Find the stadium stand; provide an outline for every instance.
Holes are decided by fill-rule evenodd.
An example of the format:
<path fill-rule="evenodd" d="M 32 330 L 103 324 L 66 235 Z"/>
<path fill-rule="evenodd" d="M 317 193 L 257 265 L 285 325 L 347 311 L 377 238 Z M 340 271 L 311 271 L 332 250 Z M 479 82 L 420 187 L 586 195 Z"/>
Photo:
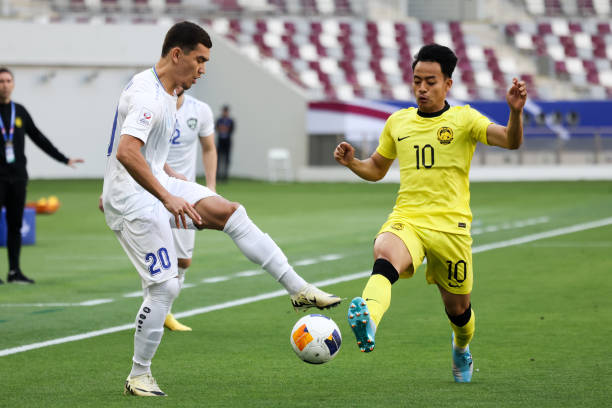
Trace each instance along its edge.
<path fill-rule="evenodd" d="M 460 100 L 493 100 L 501 96 L 513 75 L 520 75 L 533 90 L 541 77 L 573 84 L 572 96 L 602 99 L 612 95 L 612 31 L 610 26 L 611 0 L 505 0 L 519 7 L 532 17 L 523 22 L 504 25 L 504 30 L 509 42 L 514 48 L 514 52 L 502 52 L 476 35 L 465 34 L 465 21 L 421 21 L 407 17 L 395 21 L 364 18 L 369 5 L 365 0 L 52 0 L 47 2 L 54 15 L 47 20 L 54 22 L 105 23 L 131 22 L 140 24 L 165 23 L 187 17 L 199 16 L 199 20 L 211 26 L 215 32 L 233 40 L 244 53 L 279 75 L 283 75 L 307 91 L 311 99 L 331 99 L 350 100 L 356 98 L 410 100 L 411 58 L 421 45 L 433 41 L 453 47 L 460 59 L 456 72 L 451 96 Z M 529 55 L 534 61 L 535 70 L 519 63 L 521 55 Z"/>
<path fill-rule="evenodd" d="M 204 83 L 206 97 L 215 104 L 230 99 L 241 117 L 242 128 L 259 135 L 270 134 L 258 147 L 236 145 L 235 174 L 267 178 L 257 164 L 267 161 L 270 149 L 283 148 L 290 150 L 291 172 L 297 180 L 329 178 L 330 155 L 324 155 L 339 138 L 354 140 L 365 154 L 374 148 L 384 119 L 394 110 L 414 103 L 411 88 L 413 56 L 423 44 L 435 42 L 453 47 L 459 58 L 450 95 L 457 103 L 468 102 L 502 124 L 508 117 L 503 97 L 513 76 L 519 76 L 529 84 L 530 105 L 525 114 L 527 141 L 519 152 L 505 152 L 479 147 L 476 165 L 551 165 L 569 163 L 595 164 L 612 163 L 612 122 L 598 112 L 612 95 L 612 0 L 492 0 L 482 7 L 489 13 L 494 2 L 496 13 L 482 16 L 465 9 L 443 16 L 426 1 L 354 0 L 5 0 L 0 12 L 4 18 L 55 25 L 49 32 L 62 44 L 62 25 L 76 32 L 75 23 L 84 25 L 83 32 L 110 30 L 142 35 L 163 30 L 175 21 L 187 19 L 205 24 L 218 40 L 214 58 L 224 59 L 223 74 L 215 63 L 210 69 L 219 80 Z M 12 62 L 31 83 L 45 84 L 30 90 L 44 99 L 53 94 L 47 89 L 59 85 L 60 80 L 83 84 L 74 91 L 86 97 L 95 87 L 102 94 L 106 88 L 118 87 L 148 60 L 121 53 L 111 59 L 105 52 L 96 57 L 82 57 L 71 70 L 69 56 L 46 56 L 38 63 L 25 54 Z M 279 108 L 294 120 L 270 130 L 264 124 L 277 119 Z M 251 109 L 263 92 L 268 96 L 266 112 L 252 116 Z M 456 0 L 436 0 L 437 4 L 454 5 Z M 117 82 L 104 86 L 101 79 L 110 77 Z M 85 81 L 99 71 L 98 80 Z M 103 98 L 116 98 L 114 93 Z"/>
<path fill-rule="evenodd" d="M 263 63 L 275 72 L 284 73 L 294 82 L 307 90 L 312 99 L 326 98 L 348 100 L 355 98 L 407 100 L 411 98 L 410 92 L 412 55 L 424 44 L 434 42 L 450 46 L 455 50 L 460 60 L 454 75 L 453 97 L 464 100 L 477 99 L 496 99 L 505 93 L 505 88 L 517 71 L 516 61 L 511 58 L 500 58 L 493 48 L 483 46 L 477 38 L 464 35 L 461 22 L 405 22 L 331 19 L 319 20 L 283 18 L 265 19 L 220 19 L 204 20 L 216 32 L 234 41 L 250 57 Z M 522 72 L 520 76 L 532 84 L 534 75 Z"/>
<path fill-rule="evenodd" d="M 609 17 L 611 9 L 611 2 L 608 0 L 524 0 L 525 6 L 529 13 L 536 16 L 584 16 L 588 17 L 592 16 Z"/>
<path fill-rule="evenodd" d="M 540 59 L 541 65 L 548 68 L 549 73 L 563 80 L 568 81 L 586 97 L 598 99 L 612 96 L 612 37 L 610 20 L 600 20 L 594 19 L 580 20 L 556 18 L 551 20 L 538 20 L 538 22 L 509 24 L 504 28 L 510 40 L 518 50 L 529 53 Z"/>

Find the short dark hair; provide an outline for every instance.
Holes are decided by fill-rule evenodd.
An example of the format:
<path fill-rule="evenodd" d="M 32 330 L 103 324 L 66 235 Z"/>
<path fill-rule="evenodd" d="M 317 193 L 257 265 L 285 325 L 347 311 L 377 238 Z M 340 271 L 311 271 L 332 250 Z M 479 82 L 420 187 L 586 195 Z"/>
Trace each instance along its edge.
<path fill-rule="evenodd" d="M 442 73 L 448 78 L 451 78 L 457 63 L 457 57 L 453 51 L 448 47 L 433 43 L 433 44 L 424 45 L 415 56 L 412 65 L 413 72 L 416 65 L 419 61 L 433 62 L 437 62 L 440 64 Z"/>
<path fill-rule="evenodd" d="M 10 74 L 13 79 L 14 77 L 13 73 L 8 69 L 9 68 L 4 67 L 0 67 L 0 74 L 2 73 L 6 73 Z"/>
<path fill-rule="evenodd" d="M 198 44 L 202 44 L 208 48 L 212 48 L 212 42 L 208 33 L 200 26 L 191 22 L 184 21 L 174 24 L 168 31 L 165 38 L 162 49 L 162 57 L 166 56 L 173 47 L 180 47 L 187 54 L 196 48 Z"/>

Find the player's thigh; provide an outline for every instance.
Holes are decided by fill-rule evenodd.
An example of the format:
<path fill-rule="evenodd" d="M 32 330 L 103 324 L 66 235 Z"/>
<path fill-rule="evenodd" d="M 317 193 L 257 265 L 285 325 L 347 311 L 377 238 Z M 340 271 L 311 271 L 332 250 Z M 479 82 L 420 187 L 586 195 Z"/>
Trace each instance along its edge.
<path fill-rule="evenodd" d="M 222 229 L 225 221 L 233 211 L 229 211 L 230 202 L 208 188 L 197 183 L 174 178 L 170 178 L 167 185 L 167 190 L 173 195 L 181 197 L 194 206 L 203 220 L 204 225 L 200 225 L 196 226 L 191 219 L 188 219 L 188 229 L 214 228 L 218 226 L 219 220 L 224 219 L 220 227 L 215 229 Z M 175 227 L 174 216 L 168 212 L 168 216 L 171 222 Z M 223 219 L 223 215 L 227 215 L 227 217 Z M 202 204 L 207 202 L 207 206 Z"/>
<path fill-rule="evenodd" d="M 376 259 L 382 257 L 389 260 L 399 272 L 401 278 L 410 278 L 422 263 L 424 258 L 424 247 L 421 240 L 413 226 L 396 218 L 390 217 L 380 229 L 376 238 L 374 246 L 374 254 Z"/>
<path fill-rule="evenodd" d="M 114 233 L 143 281 L 143 287 L 147 287 L 153 284 L 163 282 L 178 275 L 176 254 L 171 229 L 163 207 L 161 203 L 154 207 L 150 213 L 130 221 L 124 221 L 123 229 Z"/>
<path fill-rule="evenodd" d="M 191 259 L 193 255 L 194 244 L 195 242 L 195 230 L 176 229 L 172 229 L 172 233 L 174 241 L 174 245 L 176 253 L 177 259 Z"/>
<path fill-rule="evenodd" d="M 462 295 L 471 293 L 473 284 L 473 275 L 472 252 L 471 250 L 472 240 L 469 235 L 453 234 L 443 232 L 427 230 L 426 234 L 427 278 L 428 283 L 437 285 L 449 293 Z"/>
<path fill-rule="evenodd" d="M 174 178 L 170 178 L 167 183 L 166 189 L 173 195 L 181 197 L 194 206 L 199 201 L 205 198 L 218 196 L 218 194 L 206 187 L 197 183 L 189 181 Z"/>

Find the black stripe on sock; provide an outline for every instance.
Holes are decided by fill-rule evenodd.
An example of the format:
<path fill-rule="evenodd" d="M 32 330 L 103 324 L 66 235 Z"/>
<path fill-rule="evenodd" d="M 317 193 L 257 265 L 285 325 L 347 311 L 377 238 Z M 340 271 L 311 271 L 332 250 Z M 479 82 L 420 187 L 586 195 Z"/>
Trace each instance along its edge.
<path fill-rule="evenodd" d="M 471 302 L 469 306 L 463 314 L 456 316 L 452 316 L 445 310 L 448 317 L 451 322 L 455 325 L 459 327 L 466 325 L 469 321 L 472 315 Z"/>
<path fill-rule="evenodd" d="M 385 277 L 389 280 L 391 284 L 395 283 L 399 278 L 399 273 L 389 261 L 382 258 L 378 258 L 375 262 L 373 266 L 372 275 L 379 274 Z"/>

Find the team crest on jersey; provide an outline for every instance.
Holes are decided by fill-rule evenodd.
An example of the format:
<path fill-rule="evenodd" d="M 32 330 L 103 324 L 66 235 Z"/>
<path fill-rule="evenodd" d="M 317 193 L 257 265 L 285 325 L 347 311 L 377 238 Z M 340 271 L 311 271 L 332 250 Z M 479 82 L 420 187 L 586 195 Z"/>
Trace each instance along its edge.
<path fill-rule="evenodd" d="M 187 120 L 187 124 L 188 126 L 191 130 L 195 130 L 197 126 L 197 118 L 191 118 Z"/>
<path fill-rule="evenodd" d="M 23 124 L 22 121 L 21 117 L 16 117 L 15 120 L 15 127 L 20 128 L 21 128 Z"/>
<path fill-rule="evenodd" d="M 403 224 L 399 223 L 395 223 L 391 225 L 391 227 L 392 229 L 400 231 L 403 230 Z"/>
<path fill-rule="evenodd" d="M 453 132 L 451 128 L 447 127 L 441 127 L 437 132 L 437 136 L 440 143 L 444 145 L 450 144 L 453 139 Z"/>

